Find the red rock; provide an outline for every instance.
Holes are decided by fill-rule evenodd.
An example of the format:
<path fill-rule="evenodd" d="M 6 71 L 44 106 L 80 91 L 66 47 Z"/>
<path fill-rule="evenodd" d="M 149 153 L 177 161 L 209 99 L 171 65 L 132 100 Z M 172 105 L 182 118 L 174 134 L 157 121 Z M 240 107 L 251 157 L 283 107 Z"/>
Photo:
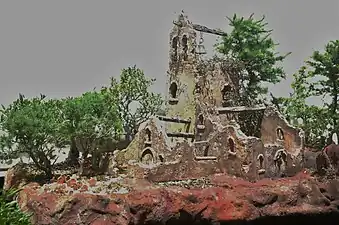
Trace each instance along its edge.
<path fill-rule="evenodd" d="M 211 183 L 215 186 L 203 189 L 195 188 L 188 189 L 182 188 L 157 188 L 151 183 L 134 181 L 135 190 L 127 194 L 116 194 L 108 196 L 81 193 L 69 195 L 65 193 L 61 194 L 39 192 L 35 184 L 26 186 L 19 194 L 19 205 L 24 208 L 34 213 L 34 219 L 41 224 L 51 224 L 53 220 L 55 224 L 68 224 L 77 223 L 77 216 L 86 211 L 86 217 L 81 218 L 84 224 L 145 224 L 149 222 L 155 223 L 160 221 L 165 224 L 170 220 L 175 224 L 194 224 L 190 222 L 180 221 L 180 218 L 191 218 L 192 221 L 202 219 L 218 222 L 237 220 L 247 221 L 255 219 L 265 215 L 290 215 L 294 213 L 300 213 L 305 214 L 310 213 L 333 212 L 339 213 L 337 206 L 339 201 L 339 182 L 320 183 L 314 179 L 302 173 L 295 177 L 276 180 L 265 179 L 255 183 L 251 183 L 244 180 L 221 175 L 211 177 Z M 85 189 L 86 185 L 82 185 L 81 190 Z M 125 183 L 134 183 L 130 181 Z"/>
<path fill-rule="evenodd" d="M 80 187 L 80 192 L 84 192 L 88 191 L 88 186 L 86 185 L 82 185 L 81 189 Z"/>
<path fill-rule="evenodd" d="M 69 179 L 71 180 L 67 181 L 67 186 L 71 188 L 75 188 L 77 185 L 77 181 L 74 179 Z"/>
<path fill-rule="evenodd" d="M 58 177 L 57 182 L 58 184 L 62 184 L 66 183 L 66 176 L 64 175 L 62 175 Z"/>
<path fill-rule="evenodd" d="M 82 183 L 81 182 L 77 182 L 73 187 L 74 190 L 77 190 L 81 188 L 82 187 Z"/>
<path fill-rule="evenodd" d="M 6 171 L 5 177 L 4 180 L 4 184 L 3 189 L 6 190 L 10 189 L 11 188 L 17 188 L 21 185 L 20 184 L 24 182 L 28 172 L 27 171 L 27 165 L 24 165 L 20 163 L 18 163 Z"/>
<path fill-rule="evenodd" d="M 90 224 L 92 225 L 117 225 L 117 224 L 105 218 L 100 218 L 98 219 L 97 219 Z"/>
<path fill-rule="evenodd" d="M 97 182 L 95 178 L 92 178 L 88 180 L 88 183 L 90 187 L 94 187 L 95 186 Z"/>
<path fill-rule="evenodd" d="M 62 184 L 57 186 L 56 187 L 53 192 L 57 194 L 61 194 L 65 193 L 66 188 L 66 184 Z"/>

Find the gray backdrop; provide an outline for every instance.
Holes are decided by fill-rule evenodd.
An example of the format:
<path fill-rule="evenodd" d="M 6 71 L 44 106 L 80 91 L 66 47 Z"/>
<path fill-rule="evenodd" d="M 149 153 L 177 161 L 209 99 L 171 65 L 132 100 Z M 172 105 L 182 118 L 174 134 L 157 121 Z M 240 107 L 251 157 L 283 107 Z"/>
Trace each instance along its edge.
<path fill-rule="evenodd" d="M 108 83 L 110 76 L 118 76 L 122 68 L 135 64 L 144 70 L 147 75 L 158 79 L 154 90 L 162 93 L 165 89 L 164 80 L 166 76 L 168 51 L 168 34 L 175 16 L 174 12 L 180 12 L 183 8 L 192 21 L 211 27 L 228 29 L 228 23 L 224 16 L 232 16 L 234 12 L 248 17 L 253 11 L 258 19 L 265 13 L 270 28 L 274 29 L 273 37 L 280 43 L 279 50 L 283 52 L 293 51 L 292 55 L 285 61 L 284 66 L 289 74 L 294 73 L 314 49 L 321 49 L 330 40 L 338 38 L 339 0 L 325 0 L 321 1 L 301 0 L 270 1 L 264 0 L 249 1 L 239 0 L 224 0 L 204 1 L 200 0 L 180 1 L 174 0 L 170 1 L 148 0 L 139 1 L 121 0 L 60 0 L 56 1 L 36 0 L 12 0 L 0 2 L 0 72 L 1 76 L 0 89 L 0 103 L 7 104 L 14 100 L 20 91 L 28 96 L 37 95 L 42 92 L 52 97 L 59 97 L 79 94 L 83 92 Z M 274 88 L 274 93 L 280 95 L 287 95 L 291 78 Z M 217 37 L 209 36 L 205 40 L 208 51 L 212 52 L 212 45 Z"/>

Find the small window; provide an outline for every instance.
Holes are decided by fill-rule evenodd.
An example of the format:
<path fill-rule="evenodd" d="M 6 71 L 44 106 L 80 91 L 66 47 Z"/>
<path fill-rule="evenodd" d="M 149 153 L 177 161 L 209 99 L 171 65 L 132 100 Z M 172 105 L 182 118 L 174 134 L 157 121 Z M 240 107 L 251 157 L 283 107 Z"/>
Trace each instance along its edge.
<path fill-rule="evenodd" d="M 233 139 L 231 138 L 229 138 L 228 141 L 229 146 L 229 150 L 231 153 L 235 153 L 235 144 Z"/>
<path fill-rule="evenodd" d="M 232 91 L 232 87 L 228 84 L 225 84 L 221 90 L 222 95 L 223 99 L 223 100 L 227 100 L 228 96 L 227 95 Z"/>
<path fill-rule="evenodd" d="M 263 154 L 259 154 L 258 157 L 259 164 L 260 168 L 263 168 L 263 164 L 264 160 Z"/>
<path fill-rule="evenodd" d="M 174 38 L 173 36 L 172 43 L 172 48 L 176 49 L 178 44 L 178 38 L 176 35 Z"/>
<path fill-rule="evenodd" d="M 172 82 L 170 86 L 170 93 L 172 98 L 177 98 L 177 84 L 174 82 Z"/>
<path fill-rule="evenodd" d="M 144 148 L 142 155 L 141 154 L 141 159 L 140 161 L 144 164 L 150 165 L 154 163 L 154 158 L 151 148 L 146 148 L 145 150 Z"/>
<path fill-rule="evenodd" d="M 204 152 L 204 156 L 208 156 L 209 154 L 208 155 L 209 151 L 209 145 L 207 145 L 206 147 L 205 145 Z"/>
<path fill-rule="evenodd" d="M 276 162 L 285 162 L 286 164 L 287 160 L 287 154 L 285 150 L 281 149 L 282 150 L 279 150 L 276 152 L 273 160 Z"/>
<path fill-rule="evenodd" d="M 281 128 L 277 128 L 276 135 L 277 135 L 277 139 L 280 140 L 284 140 L 284 133 L 282 129 Z"/>
<path fill-rule="evenodd" d="M 204 116 L 201 114 L 199 114 L 198 119 L 198 123 L 201 125 L 205 124 L 204 123 Z"/>
<path fill-rule="evenodd" d="M 178 48 L 178 37 L 176 36 L 175 37 L 174 36 L 172 40 L 172 44 L 173 52 L 172 59 L 175 63 L 177 60 L 178 50 L 177 46 Z"/>
<path fill-rule="evenodd" d="M 151 142 L 151 132 L 149 128 L 146 128 L 146 141 Z"/>
<path fill-rule="evenodd" d="M 182 38 L 182 46 L 184 54 L 184 59 L 186 62 L 188 55 L 187 56 L 188 47 L 188 39 L 186 35 L 185 34 Z"/>
<path fill-rule="evenodd" d="M 159 155 L 159 158 L 160 162 L 164 162 L 164 157 L 161 155 Z"/>

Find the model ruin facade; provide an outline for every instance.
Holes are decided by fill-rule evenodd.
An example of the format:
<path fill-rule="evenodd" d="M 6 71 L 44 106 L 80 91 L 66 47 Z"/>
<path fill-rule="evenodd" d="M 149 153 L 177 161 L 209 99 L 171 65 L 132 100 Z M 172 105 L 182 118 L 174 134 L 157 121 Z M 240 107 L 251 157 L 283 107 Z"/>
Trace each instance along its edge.
<path fill-rule="evenodd" d="M 173 22 L 173 27 L 170 33 L 169 51 L 168 90 L 166 101 L 167 107 L 167 116 L 155 116 L 140 126 L 139 130 L 134 139 L 126 149 L 115 154 L 115 162 L 122 166 L 129 167 L 131 171 L 138 171 L 142 167 L 143 175 L 155 181 L 183 179 L 188 177 L 205 176 L 215 173 L 224 173 L 252 180 L 257 180 L 264 177 L 279 177 L 283 175 L 292 175 L 302 169 L 303 153 L 303 142 L 302 131 L 291 126 L 273 106 L 261 106 L 251 107 L 239 104 L 237 93 L 239 93 L 239 79 L 227 71 L 222 61 L 218 62 L 204 59 L 203 32 L 222 36 L 222 32 L 192 23 L 184 14 L 180 14 L 177 20 Z M 239 115 L 257 115 L 258 121 L 254 122 L 258 132 L 249 131 Z M 196 40 L 200 34 L 200 40 Z"/>

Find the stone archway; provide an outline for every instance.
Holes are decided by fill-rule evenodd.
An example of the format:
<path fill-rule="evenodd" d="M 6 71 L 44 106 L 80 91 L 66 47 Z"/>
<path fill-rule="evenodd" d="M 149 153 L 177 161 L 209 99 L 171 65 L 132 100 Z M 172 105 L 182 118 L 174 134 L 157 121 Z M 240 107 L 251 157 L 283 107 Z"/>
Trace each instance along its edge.
<path fill-rule="evenodd" d="M 276 129 L 276 132 L 277 140 L 283 141 L 285 139 L 283 129 L 282 131 L 282 127 L 281 129 L 280 127 Z"/>
<path fill-rule="evenodd" d="M 151 165 L 155 163 L 154 155 L 153 153 L 153 149 L 149 147 L 147 148 L 145 148 L 142 153 L 141 156 L 140 160 L 141 162 L 142 163 L 146 165 Z"/>
<path fill-rule="evenodd" d="M 286 153 L 285 149 L 279 149 L 275 154 L 273 160 L 274 160 L 275 168 L 278 173 L 284 172 L 287 166 L 287 151 Z"/>

